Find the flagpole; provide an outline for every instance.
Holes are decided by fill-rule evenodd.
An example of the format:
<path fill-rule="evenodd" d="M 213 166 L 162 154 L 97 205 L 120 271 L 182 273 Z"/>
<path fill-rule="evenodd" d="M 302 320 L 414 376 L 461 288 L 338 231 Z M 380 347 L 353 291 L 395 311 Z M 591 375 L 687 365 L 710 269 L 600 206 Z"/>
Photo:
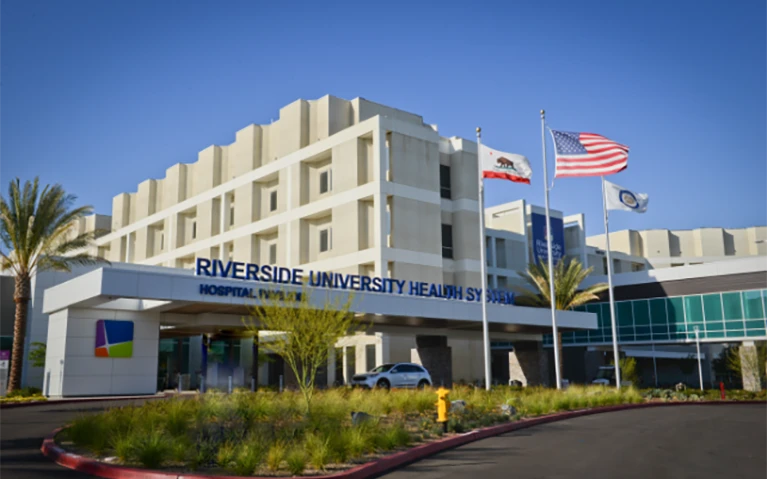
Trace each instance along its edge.
<path fill-rule="evenodd" d="M 543 170 L 545 197 L 546 236 L 548 259 L 548 265 L 551 308 L 552 325 L 555 371 L 555 380 L 557 389 L 561 389 L 562 385 L 561 376 L 559 354 L 559 343 L 558 330 L 556 318 L 556 302 L 554 280 L 553 257 L 552 252 L 551 229 L 549 202 L 549 192 L 547 166 L 546 144 L 545 133 L 545 111 L 541 110 L 542 145 L 543 155 Z"/>
<path fill-rule="evenodd" d="M 615 370 L 616 385 L 618 390 L 621 388 L 621 384 L 619 360 L 619 353 L 617 337 L 617 332 L 615 316 L 614 300 L 612 278 L 612 263 L 610 249 L 610 243 L 608 223 L 607 198 L 606 193 L 606 185 L 604 176 L 601 177 L 602 185 L 603 209 L 606 243 L 607 269 L 611 321 L 612 331 L 612 336 Z"/>
<path fill-rule="evenodd" d="M 486 247 L 484 209 L 484 190 L 482 168 L 480 153 L 481 143 L 481 127 L 476 127 L 477 141 L 478 188 L 479 208 L 480 255 L 481 269 L 481 286 L 482 290 L 481 297 L 483 342 L 485 380 L 485 386 L 486 390 L 491 390 L 491 370 L 490 355 L 489 332 L 487 317 L 487 283 L 486 260 Z"/>

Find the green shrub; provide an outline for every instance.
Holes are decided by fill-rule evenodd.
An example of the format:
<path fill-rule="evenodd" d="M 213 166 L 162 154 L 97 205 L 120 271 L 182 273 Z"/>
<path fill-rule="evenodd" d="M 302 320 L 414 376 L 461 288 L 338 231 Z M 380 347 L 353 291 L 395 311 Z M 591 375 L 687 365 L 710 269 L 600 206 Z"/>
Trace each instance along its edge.
<path fill-rule="evenodd" d="M 283 443 L 275 443 L 269 448 L 266 458 L 266 463 L 267 467 L 270 471 L 275 472 L 279 470 L 285 458 L 287 450 Z"/>
<path fill-rule="evenodd" d="M 144 467 L 153 469 L 159 467 L 165 462 L 171 451 L 170 444 L 161 431 L 155 430 L 147 433 L 141 432 L 139 436 L 135 439 L 135 458 Z"/>
<path fill-rule="evenodd" d="M 326 437 L 321 437 L 315 434 L 308 434 L 305 441 L 305 446 L 309 459 L 309 463 L 317 470 L 323 471 L 332 459 L 332 452 L 329 439 Z"/>
<path fill-rule="evenodd" d="M 234 459 L 231 470 L 238 475 L 253 475 L 265 457 L 266 450 L 264 444 L 256 440 L 250 440 L 240 446 Z"/>
<path fill-rule="evenodd" d="M 289 472 L 293 475 L 299 475 L 303 474 L 307 463 L 307 459 L 305 451 L 301 449 L 295 448 L 286 454 L 286 461 Z"/>
<path fill-rule="evenodd" d="M 234 444 L 230 443 L 226 443 L 220 447 L 216 455 L 216 462 L 219 466 L 223 468 L 228 469 L 232 462 L 234 461 L 238 451 Z"/>

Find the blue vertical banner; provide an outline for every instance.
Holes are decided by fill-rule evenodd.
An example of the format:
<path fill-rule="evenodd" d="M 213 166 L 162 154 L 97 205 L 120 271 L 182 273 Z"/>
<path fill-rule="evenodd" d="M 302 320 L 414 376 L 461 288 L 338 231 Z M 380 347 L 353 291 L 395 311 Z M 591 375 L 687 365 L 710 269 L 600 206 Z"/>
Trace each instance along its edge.
<path fill-rule="evenodd" d="M 550 219 L 552 231 L 547 236 L 546 227 L 546 218 L 544 214 L 531 213 L 533 249 L 533 257 L 536 264 L 540 262 L 547 263 L 548 259 L 548 249 L 547 238 L 552 241 L 552 253 L 554 267 L 564 255 L 565 250 L 564 235 L 564 228 L 563 219 L 552 217 Z"/>

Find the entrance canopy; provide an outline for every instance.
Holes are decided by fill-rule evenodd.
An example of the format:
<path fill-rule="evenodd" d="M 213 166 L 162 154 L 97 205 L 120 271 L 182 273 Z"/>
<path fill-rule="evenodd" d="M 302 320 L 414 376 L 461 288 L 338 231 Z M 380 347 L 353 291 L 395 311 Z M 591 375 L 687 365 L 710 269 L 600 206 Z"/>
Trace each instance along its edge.
<path fill-rule="evenodd" d="M 249 307 L 261 304 L 263 295 L 278 291 L 298 291 L 300 286 L 198 276 L 191 270 L 123 264 L 112 264 L 89 272 L 46 290 L 44 298 L 44 312 L 50 314 L 68 308 L 119 311 L 142 313 L 159 313 L 160 325 L 180 331 L 186 329 L 199 331 L 207 326 L 242 326 L 240 318 L 248 313 Z M 375 331 L 377 327 L 408 327 L 474 331 L 481 331 L 481 305 L 478 299 L 449 299 L 308 287 L 311 304 L 321 307 L 329 301 L 346 300 L 349 294 L 353 295 L 351 310 Z M 506 333 L 541 334 L 551 331 L 551 318 L 549 309 L 522 307 L 506 304 L 488 304 L 487 313 L 491 332 Z M 597 327 L 596 314 L 570 311 L 557 311 L 558 327 L 563 330 L 592 329 Z"/>

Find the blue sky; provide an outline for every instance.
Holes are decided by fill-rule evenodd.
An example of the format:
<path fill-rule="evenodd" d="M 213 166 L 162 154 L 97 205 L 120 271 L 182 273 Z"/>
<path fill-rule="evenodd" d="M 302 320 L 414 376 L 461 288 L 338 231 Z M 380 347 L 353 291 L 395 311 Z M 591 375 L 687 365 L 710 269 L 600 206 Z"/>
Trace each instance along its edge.
<path fill-rule="evenodd" d="M 482 125 L 484 142 L 495 148 L 528 155 L 535 170 L 532 187 L 495 180 L 487 184 L 487 206 L 522 198 L 543 205 L 539 110 L 545 107 L 551 128 L 596 132 L 631 146 L 629 169 L 608 179 L 650 196 L 649 211 L 643 215 L 620 212 L 611 215 L 611 229 L 738 227 L 767 223 L 766 70 L 765 2 L 761 0 L 730 2 L 682 1 L 617 2 L 613 1 L 415 2 L 186 2 L 59 0 L 4 0 L 0 14 L 2 88 L 0 174 L 3 195 L 11 178 L 40 176 L 43 181 L 60 183 L 99 213 L 110 214 L 113 195 L 132 190 L 146 178 L 162 178 L 167 166 L 196 160 L 197 152 L 212 144 L 231 144 L 235 131 L 251 123 L 268 123 L 282 106 L 299 98 L 314 99 L 328 93 L 350 99 L 358 96 L 423 115 L 425 122 L 438 124 L 441 135 L 474 139 L 474 127 Z M 603 232 L 599 178 L 557 180 L 551 196 L 553 209 L 586 214 L 588 235 Z"/>

